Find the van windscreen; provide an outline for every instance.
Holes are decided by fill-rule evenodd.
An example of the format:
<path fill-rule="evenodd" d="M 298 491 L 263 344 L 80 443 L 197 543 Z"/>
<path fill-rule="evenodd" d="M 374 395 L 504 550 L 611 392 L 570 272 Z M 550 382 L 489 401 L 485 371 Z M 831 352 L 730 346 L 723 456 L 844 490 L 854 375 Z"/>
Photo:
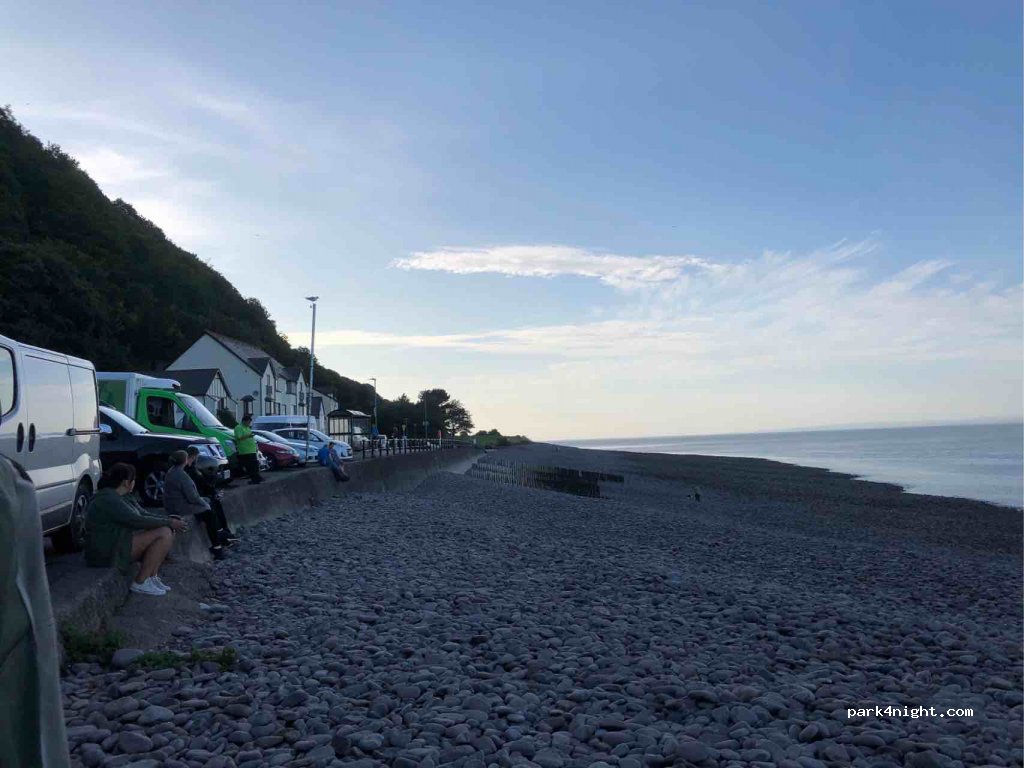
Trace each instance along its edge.
<path fill-rule="evenodd" d="M 201 402 L 192 396 L 179 393 L 178 396 L 183 404 L 189 409 L 202 426 L 227 429 Z"/>

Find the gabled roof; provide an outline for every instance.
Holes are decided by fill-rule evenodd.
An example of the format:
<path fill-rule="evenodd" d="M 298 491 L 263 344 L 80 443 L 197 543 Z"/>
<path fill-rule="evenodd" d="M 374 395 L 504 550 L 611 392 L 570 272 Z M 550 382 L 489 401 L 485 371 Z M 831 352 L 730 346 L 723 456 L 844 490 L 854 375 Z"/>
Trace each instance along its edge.
<path fill-rule="evenodd" d="M 289 381 L 293 381 L 297 382 L 302 376 L 302 370 L 297 366 L 290 366 L 282 369 L 281 372 L 282 377 Z"/>
<path fill-rule="evenodd" d="M 228 397 L 233 397 L 219 369 L 215 368 L 202 369 L 166 370 L 159 375 L 177 380 L 185 393 L 195 395 L 205 395 L 209 390 L 215 378 L 219 377 L 222 385 Z"/>
<path fill-rule="evenodd" d="M 283 370 L 284 366 L 278 361 L 270 356 L 264 351 L 246 342 L 218 333 L 206 329 L 205 333 L 218 342 L 239 359 L 262 376 L 265 372 L 268 364 L 272 364 L 278 370 Z"/>
<path fill-rule="evenodd" d="M 257 358 L 249 358 L 247 362 L 259 373 L 262 375 L 265 373 L 268 366 L 272 366 L 272 360 L 268 357 L 264 357 L 260 358 L 256 357 Z"/>

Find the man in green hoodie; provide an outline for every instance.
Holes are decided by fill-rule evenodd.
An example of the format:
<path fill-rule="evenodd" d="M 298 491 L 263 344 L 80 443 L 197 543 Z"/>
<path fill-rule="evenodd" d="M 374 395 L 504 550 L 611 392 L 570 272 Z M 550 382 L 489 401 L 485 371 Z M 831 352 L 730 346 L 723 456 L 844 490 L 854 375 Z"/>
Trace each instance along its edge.
<path fill-rule="evenodd" d="M 257 443 L 251 426 L 252 420 L 252 415 L 247 413 L 242 418 L 241 422 L 234 427 L 234 437 L 240 466 L 248 475 L 250 479 L 250 484 L 258 484 L 264 481 L 260 475 L 257 458 Z"/>

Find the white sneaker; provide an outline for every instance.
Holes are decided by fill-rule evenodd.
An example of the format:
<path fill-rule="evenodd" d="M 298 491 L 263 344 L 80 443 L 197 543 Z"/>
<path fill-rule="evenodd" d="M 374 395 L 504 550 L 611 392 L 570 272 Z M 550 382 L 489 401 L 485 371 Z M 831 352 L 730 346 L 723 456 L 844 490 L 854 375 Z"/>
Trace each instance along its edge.
<path fill-rule="evenodd" d="M 165 584 L 162 580 L 157 574 L 150 578 L 150 582 L 151 581 L 159 588 L 167 592 L 171 592 L 171 587 Z"/>
<path fill-rule="evenodd" d="M 141 583 L 133 582 L 131 585 L 130 590 L 135 593 L 153 596 L 163 596 L 167 593 L 152 582 L 152 578 L 150 578 Z"/>

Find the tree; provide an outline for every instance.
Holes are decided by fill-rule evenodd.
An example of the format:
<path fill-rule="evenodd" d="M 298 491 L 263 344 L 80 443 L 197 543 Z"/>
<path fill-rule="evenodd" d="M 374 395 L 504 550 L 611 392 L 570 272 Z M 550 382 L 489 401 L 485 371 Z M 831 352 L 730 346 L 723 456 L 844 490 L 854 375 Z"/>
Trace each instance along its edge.
<path fill-rule="evenodd" d="M 475 426 L 467 409 L 456 398 L 448 401 L 444 409 L 445 413 L 444 429 L 448 434 L 453 435 L 460 433 L 466 433 Z"/>

